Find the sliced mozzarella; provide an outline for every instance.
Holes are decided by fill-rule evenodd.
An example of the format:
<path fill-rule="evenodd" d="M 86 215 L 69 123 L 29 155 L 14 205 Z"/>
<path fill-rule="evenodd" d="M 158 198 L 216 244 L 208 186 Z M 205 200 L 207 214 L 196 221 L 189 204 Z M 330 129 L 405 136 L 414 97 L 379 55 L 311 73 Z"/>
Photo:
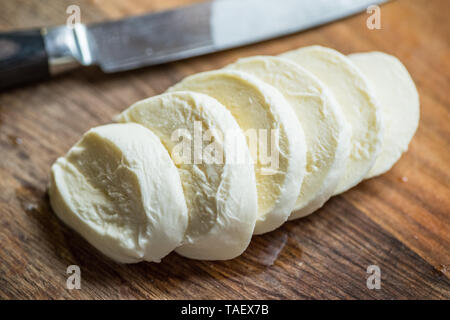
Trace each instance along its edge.
<path fill-rule="evenodd" d="M 186 231 L 188 219 L 187 210 L 179 175 L 175 166 L 166 150 L 157 137 L 149 130 L 137 124 L 110 124 L 89 130 L 78 143 L 73 146 L 65 157 L 59 158 L 52 166 L 49 192 L 51 205 L 60 219 L 78 232 L 97 249 L 114 260 L 124 263 L 131 263 L 143 260 L 158 262 L 180 244 Z"/>
<path fill-rule="evenodd" d="M 294 207 L 299 193 L 305 170 L 306 154 L 306 145 L 302 129 L 293 110 L 283 96 L 274 88 L 253 76 L 235 70 L 221 70 L 197 74 L 189 77 L 168 90 L 172 91 L 189 90 L 203 93 L 215 98 L 230 110 L 240 127 L 248 137 L 257 134 L 260 139 L 266 142 L 270 159 L 264 159 L 261 155 L 265 153 L 258 144 L 258 154 L 256 157 L 254 146 L 249 144 L 255 164 L 258 198 L 258 217 L 255 228 L 255 234 L 259 234 L 274 230 L 286 221 Z M 278 133 L 279 139 L 271 139 L 273 133 Z M 266 165 L 266 160 L 269 160 L 270 164 Z M 271 140 L 278 143 L 271 144 Z"/>
<path fill-rule="evenodd" d="M 257 213 L 257 195 L 254 168 L 244 136 L 230 112 L 216 100 L 206 95 L 192 92 L 176 92 L 159 95 L 137 102 L 118 116 L 117 120 L 127 122 L 136 122 L 152 130 L 161 140 L 171 154 L 177 165 L 180 174 L 189 215 L 189 224 L 187 229 L 185 243 L 176 250 L 177 253 L 190 258 L 208 260 L 220 260 L 231 259 L 239 255 L 247 248 L 254 230 Z M 186 154 L 180 155 L 176 154 L 178 147 L 187 142 Z M 215 155 L 214 150 L 219 151 L 219 156 L 208 158 L 207 154 Z M 241 158 L 235 152 L 243 153 Z M 245 161 L 238 162 L 239 158 Z"/>
<path fill-rule="evenodd" d="M 357 66 L 367 78 L 371 86 L 374 90 L 375 95 L 380 104 L 384 128 L 382 148 L 381 152 L 378 156 L 374 165 L 366 176 L 367 179 L 384 173 L 389 170 L 407 149 L 410 142 L 418 126 L 420 114 L 420 106 L 418 93 L 414 83 L 410 75 L 404 65 L 396 58 L 390 55 L 379 52 L 371 52 L 348 55 L 349 57 Z"/>
<path fill-rule="evenodd" d="M 341 193 L 351 188 L 363 180 L 374 163 L 380 150 L 382 135 L 381 115 L 378 104 L 366 79 L 359 69 L 346 57 L 335 50 L 318 46 L 311 46 L 288 52 L 280 55 L 297 63 L 318 77 L 330 90 L 337 101 L 347 121 L 352 127 L 350 154 L 346 165 L 346 169 L 334 194 Z"/>
<path fill-rule="evenodd" d="M 231 65 L 226 68 L 240 70 L 254 75 L 279 90 L 290 104 L 302 126 L 305 135 L 307 147 L 307 155 L 306 174 L 293 212 L 289 218 L 290 220 L 308 215 L 319 208 L 332 196 L 345 169 L 345 164 L 348 157 L 350 146 L 350 136 L 351 128 L 343 116 L 342 112 L 329 91 L 315 76 L 295 63 L 283 58 L 262 56 L 241 59 Z"/>

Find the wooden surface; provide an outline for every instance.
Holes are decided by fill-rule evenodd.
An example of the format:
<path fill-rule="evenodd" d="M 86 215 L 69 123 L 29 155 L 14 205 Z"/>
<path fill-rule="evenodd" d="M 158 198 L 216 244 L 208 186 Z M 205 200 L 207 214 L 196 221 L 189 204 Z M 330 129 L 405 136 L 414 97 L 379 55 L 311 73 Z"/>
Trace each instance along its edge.
<path fill-rule="evenodd" d="M 105 75 L 95 68 L 80 70 L 45 83 L 0 93 L 0 298 L 136 298 L 140 299 L 195 298 L 365 298 L 450 298 L 449 266 L 450 262 L 450 32 L 450 0 L 400 0 L 382 6 L 381 14 L 382 30 L 367 30 L 365 13 L 309 31 L 254 45 L 175 63 L 114 75 Z M 219 262 L 192 261 L 171 253 L 161 264 L 143 263 L 132 265 L 119 265 L 103 257 L 75 233 L 60 223 L 50 208 L 46 192 L 50 165 L 61 155 L 90 127 L 109 122 L 113 115 L 140 99 L 163 92 L 166 88 L 189 74 L 221 67 L 241 57 L 259 54 L 275 55 L 288 50 L 311 44 L 319 44 L 336 48 L 345 54 L 359 51 L 378 50 L 396 55 L 407 66 L 419 90 L 421 102 L 421 117 L 419 129 L 411 144 L 410 149 L 389 173 L 363 183 L 342 195 L 333 198 L 318 212 L 304 219 L 287 223 L 276 231 L 263 236 L 256 236 L 245 254 L 231 261 Z M 100 21 L 109 17 L 119 17 L 178 6 L 189 1 L 101 0 L 97 1 L 51 0 L 44 1 L 2 0 L 0 4 L 0 30 L 65 23 L 65 8 L 71 4 L 80 4 L 82 22 Z M 82 275 L 81 290 L 66 290 L 66 268 L 73 263 L 80 266 Z M 366 286 L 366 268 L 370 265 L 379 265 L 382 277 L 380 290 L 369 290 Z"/>

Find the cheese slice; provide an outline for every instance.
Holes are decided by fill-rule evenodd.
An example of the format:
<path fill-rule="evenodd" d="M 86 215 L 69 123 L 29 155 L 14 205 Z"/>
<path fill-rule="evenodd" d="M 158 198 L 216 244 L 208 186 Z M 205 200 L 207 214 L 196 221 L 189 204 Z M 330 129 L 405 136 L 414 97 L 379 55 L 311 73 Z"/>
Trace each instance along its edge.
<path fill-rule="evenodd" d="M 104 254 L 118 262 L 131 263 L 144 260 L 158 262 L 180 244 L 187 228 L 188 216 L 179 174 L 167 151 L 156 136 L 149 130 L 137 124 L 111 124 L 91 129 L 70 150 L 65 157 L 60 158 L 52 165 L 49 189 L 50 200 L 53 210 L 62 221 L 82 235 L 85 239 Z"/>
<path fill-rule="evenodd" d="M 334 194 L 341 193 L 351 188 L 363 180 L 373 165 L 380 150 L 382 135 L 382 128 L 380 108 L 365 77 L 353 63 L 347 57 L 332 49 L 316 46 L 310 46 L 282 54 L 281 57 L 289 59 L 300 65 L 315 75 L 329 88 L 339 105 L 347 121 L 351 126 L 352 130 L 350 144 L 350 154 L 347 160 L 346 169 Z"/>
<path fill-rule="evenodd" d="M 396 58 L 390 55 L 379 52 L 371 52 L 348 55 L 348 56 L 367 78 L 380 104 L 384 127 L 382 149 L 376 160 L 374 165 L 366 176 L 367 179 L 384 173 L 390 169 L 399 159 L 403 153 L 407 151 L 410 142 L 418 126 L 420 114 L 420 105 L 418 92 L 410 75 L 404 65 Z"/>
<path fill-rule="evenodd" d="M 220 70 L 201 73 L 188 77 L 168 90 L 171 91 L 189 90 L 206 94 L 216 99 L 228 108 L 247 137 L 252 156 L 255 161 L 256 178 L 258 195 L 258 216 L 255 228 L 255 234 L 260 234 L 274 230 L 285 222 L 294 208 L 305 171 L 306 153 L 306 145 L 302 128 L 294 112 L 280 92 L 274 88 L 253 76 L 235 70 Z M 254 143 L 256 135 L 266 144 L 265 148 L 270 152 L 264 152 L 264 146 L 258 143 L 258 152 L 255 152 Z"/>
<path fill-rule="evenodd" d="M 254 75 L 279 90 L 290 104 L 302 126 L 305 136 L 307 148 L 307 157 L 306 172 L 300 192 L 295 205 L 294 211 L 289 218 L 290 220 L 308 215 L 322 206 L 333 194 L 344 171 L 350 148 L 350 134 L 351 130 L 334 98 L 322 82 L 311 73 L 293 62 L 279 57 L 259 56 L 237 60 L 239 61 L 226 67 L 228 69 L 240 70 Z"/>
<path fill-rule="evenodd" d="M 239 255 L 247 248 L 254 230 L 257 213 L 257 195 L 254 168 L 244 135 L 229 111 L 215 99 L 203 94 L 192 92 L 176 92 L 159 95 L 137 102 L 117 117 L 118 121 L 136 122 L 152 130 L 161 140 L 175 161 L 179 171 L 189 214 L 189 224 L 187 229 L 185 243 L 176 250 L 177 253 L 190 258 L 206 260 L 220 260 L 231 259 Z M 186 154 L 176 154 L 183 142 L 187 143 Z"/>

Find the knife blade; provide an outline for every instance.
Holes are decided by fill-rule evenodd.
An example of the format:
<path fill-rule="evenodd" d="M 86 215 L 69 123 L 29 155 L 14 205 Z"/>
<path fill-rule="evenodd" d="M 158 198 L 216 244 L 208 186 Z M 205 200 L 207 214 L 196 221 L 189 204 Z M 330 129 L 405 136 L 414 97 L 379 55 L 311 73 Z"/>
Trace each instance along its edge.
<path fill-rule="evenodd" d="M 128 70 L 164 63 L 227 49 L 297 32 L 358 13 L 366 9 L 369 5 L 382 3 L 388 0 L 317 0 L 313 1 L 291 0 L 215 0 L 170 10 L 113 21 L 109 21 L 90 25 L 58 26 L 31 31 L 0 34 L 0 43 L 6 45 L 6 57 L 0 45 L 0 88 L 49 76 L 75 67 L 97 65 L 106 73 Z M 21 79 L 21 74 L 26 75 L 25 79 Z M 43 37 L 39 42 L 38 36 Z"/>

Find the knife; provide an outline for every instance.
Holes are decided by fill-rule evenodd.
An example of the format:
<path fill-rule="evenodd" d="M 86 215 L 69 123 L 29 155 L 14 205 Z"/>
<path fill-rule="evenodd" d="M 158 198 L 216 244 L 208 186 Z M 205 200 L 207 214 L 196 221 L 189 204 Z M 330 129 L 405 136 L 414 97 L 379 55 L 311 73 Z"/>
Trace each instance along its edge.
<path fill-rule="evenodd" d="M 231 48 L 301 31 L 363 11 L 370 5 L 386 2 L 388 0 L 317 0 L 313 1 L 299 0 L 214 0 L 167 11 L 89 25 L 79 24 L 72 26 L 57 26 L 31 30 L 0 33 L 0 90 L 29 82 L 46 79 L 56 74 L 81 66 L 98 65 L 104 72 L 109 73 L 139 68 L 187 58 Z"/>

